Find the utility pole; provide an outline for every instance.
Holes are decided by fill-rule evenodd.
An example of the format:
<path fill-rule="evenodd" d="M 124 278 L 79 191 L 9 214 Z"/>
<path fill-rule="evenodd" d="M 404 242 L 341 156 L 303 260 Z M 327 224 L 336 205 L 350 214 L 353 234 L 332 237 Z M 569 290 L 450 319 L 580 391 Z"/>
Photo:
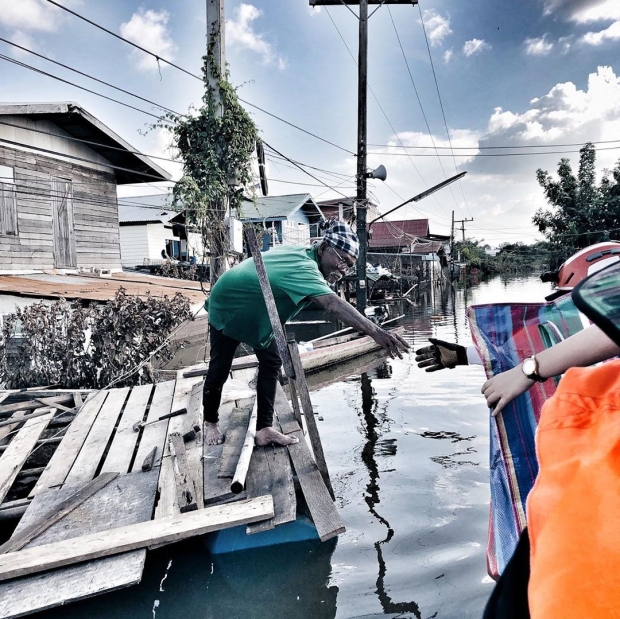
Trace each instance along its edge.
<path fill-rule="evenodd" d="M 207 73 L 208 85 L 212 90 L 216 105 L 216 115 L 220 118 L 223 114 L 218 78 L 223 77 L 226 71 L 225 48 L 225 37 L 224 0 L 206 0 L 207 38 Z M 224 198 L 221 202 L 211 205 L 211 218 L 204 224 L 212 228 L 209 235 L 210 241 L 210 283 L 212 287 L 228 267 L 229 234 L 227 224 L 230 215 L 228 198 Z"/>
<path fill-rule="evenodd" d="M 462 220 L 454 220 L 454 211 L 452 214 L 452 231 L 453 229 L 452 235 L 454 231 L 454 224 L 457 223 L 461 224 L 462 237 L 463 243 L 465 240 L 465 223 L 474 221 L 474 219 L 472 218 L 466 218 Z"/>
<path fill-rule="evenodd" d="M 419 0 L 309 0 L 310 6 L 324 6 L 359 5 L 359 40 L 358 63 L 358 119 L 356 205 L 357 232 L 360 243 L 360 249 L 357 264 L 357 271 L 356 294 L 357 309 L 363 314 L 366 307 L 367 295 L 366 281 L 367 239 L 366 221 L 367 217 L 367 167 L 366 163 L 367 155 L 367 63 L 368 41 L 368 5 L 378 5 L 370 16 L 384 4 L 416 5 Z"/>
<path fill-rule="evenodd" d="M 454 215 L 454 210 L 452 210 L 451 223 L 450 245 L 450 250 L 451 260 L 453 261 L 454 239 L 454 226 L 455 222 Z"/>

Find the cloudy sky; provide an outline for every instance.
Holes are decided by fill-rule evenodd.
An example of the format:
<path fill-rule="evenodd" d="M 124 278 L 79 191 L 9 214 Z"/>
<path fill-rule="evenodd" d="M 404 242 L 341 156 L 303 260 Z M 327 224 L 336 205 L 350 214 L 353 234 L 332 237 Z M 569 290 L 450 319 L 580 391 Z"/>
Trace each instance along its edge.
<path fill-rule="evenodd" d="M 368 186 L 382 210 L 388 210 L 461 170 L 469 172 L 464 180 L 396 213 L 393 218 L 429 217 L 433 233 L 447 233 L 453 209 L 456 219 L 473 218 L 466 226 L 467 235 L 494 245 L 508 241 L 531 241 L 540 237 L 531 223 L 532 214 L 546 203 L 534 176 L 538 167 L 554 172 L 562 155 L 576 163 L 580 144 L 596 141 L 599 169 L 612 167 L 620 156 L 620 4 L 619 0 L 479 0 L 465 4 L 460 0 L 420 0 L 420 6 L 382 6 L 369 22 L 369 91 L 368 108 L 369 168 L 383 163 L 389 172 L 386 184 L 375 180 Z M 357 99 L 357 18 L 344 5 L 311 9 L 306 0 L 228 0 L 226 6 L 226 52 L 232 78 L 241 98 L 274 116 L 247 105 L 266 142 L 286 157 L 302 164 L 312 177 L 282 159 L 269 158 L 270 195 L 308 192 L 318 199 L 354 194 Z M 5 42 L 0 42 L 1 101 L 6 102 L 73 100 L 80 104 L 137 148 L 148 154 L 170 157 L 168 136 L 162 131 L 144 132 L 163 106 L 182 113 L 201 102 L 201 81 L 150 57 L 44 0 L 0 0 L 0 37 L 149 100 L 143 101 L 71 72 Z M 195 74 L 199 74 L 206 32 L 205 0 L 57 0 L 61 4 Z M 10 62 L 8 57 L 140 109 L 134 110 Z M 159 192 L 153 186 L 122 188 L 123 195 Z M 181 167 L 171 162 L 158 161 L 178 177 Z M 285 123 L 277 117 L 319 137 L 325 142 Z"/>

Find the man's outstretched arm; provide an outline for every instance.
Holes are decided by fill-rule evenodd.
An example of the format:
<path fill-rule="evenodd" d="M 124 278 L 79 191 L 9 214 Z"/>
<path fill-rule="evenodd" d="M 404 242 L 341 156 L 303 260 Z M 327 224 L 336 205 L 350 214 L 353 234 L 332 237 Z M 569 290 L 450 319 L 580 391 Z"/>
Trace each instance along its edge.
<path fill-rule="evenodd" d="M 402 359 L 401 351 L 405 352 L 409 350 L 409 346 L 405 340 L 396 334 L 390 333 L 379 327 L 363 316 L 354 308 L 348 303 L 335 294 L 328 294 L 315 297 L 312 300 L 323 309 L 337 317 L 341 321 L 347 325 L 365 334 L 370 336 L 384 349 L 393 357 L 397 356 Z"/>

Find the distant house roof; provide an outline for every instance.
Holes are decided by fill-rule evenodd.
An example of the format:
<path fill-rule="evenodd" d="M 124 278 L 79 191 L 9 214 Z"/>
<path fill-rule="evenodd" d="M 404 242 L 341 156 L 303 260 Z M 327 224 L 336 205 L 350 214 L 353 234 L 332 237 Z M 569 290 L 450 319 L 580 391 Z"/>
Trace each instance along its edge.
<path fill-rule="evenodd" d="M 317 217 L 323 219 L 323 214 L 320 209 L 309 194 L 293 194 L 289 195 L 257 197 L 255 201 L 245 199 L 238 214 L 239 219 L 245 221 L 282 220 L 288 218 L 296 212 L 301 209 L 310 217 Z"/>
<path fill-rule="evenodd" d="M 428 239 L 430 232 L 428 219 L 418 219 L 414 220 L 402 220 L 385 222 L 380 220 L 372 224 L 372 236 L 369 243 L 369 248 L 410 246 L 418 239 Z"/>
<path fill-rule="evenodd" d="M 127 225 L 132 224 L 162 223 L 166 224 L 175 220 L 184 220 L 184 214 L 179 212 L 174 211 L 166 207 L 169 203 L 168 194 L 161 193 L 157 195 L 141 196 L 118 199 L 119 223 Z"/>
<path fill-rule="evenodd" d="M 355 197 L 342 197 L 326 200 L 318 201 L 317 204 L 327 219 L 339 216 L 340 205 L 342 205 L 343 219 L 350 222 L 355 215 Z M 367 221 L 370 221 L 379 215 L 376 205 L 371 201 L 368 202 L 367 217 Z"/>
<path fill-rule="evenodd" d="M 30 120 L 46 120 L 53 123 L 67 133 L 70 138 L 81 140 L 91 149 L 103 157 L 112 165 L 117 184 L 164 181 L 171 178 L 169 174 L 146 156 L 139 153 L 129 144 L 105 125 L 73 101 L 56 103 L 0 104 L 0 116 L 23 116 Z M 25 124 L 22 130 L 34 130 L 35 128 Z M 76 158 L 76 165 L 81 161 Z M 23 145 L 29 147 L 28 143 Z"/>

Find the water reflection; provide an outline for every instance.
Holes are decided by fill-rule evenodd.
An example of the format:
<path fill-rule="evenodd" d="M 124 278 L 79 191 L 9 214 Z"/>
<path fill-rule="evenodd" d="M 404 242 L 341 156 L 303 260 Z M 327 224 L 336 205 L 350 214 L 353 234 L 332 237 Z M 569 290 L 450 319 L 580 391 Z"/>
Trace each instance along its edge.
<path fill-rule="evenodd" d="M 368 470 L 369 478 L 366 487 L 365 500 L 371 514 L 387 528 L 387 535 L 385 539 L 377 541 L 374 545 L 377 555 L 379 570 L 376 585 L 376 592 L 382 607 L 385 613 L 398 613 L 411 612 L 417 619 L 421 619 L 420 609 L 416 601 L 404 602 L 394 602 L 390 596 L 385 586 L 387 567 L 384 559 L 382 546 L 389 543 L 394 535 L 394 530 L 388 521 L 377 511 L 376 507 L 380 502 L 380 489 L 379 482 L 380 474 L 376 458 L 378 456 L 395 456 L 397 451 L 396 439 L 380 440 L 382 424 L 388 419 L 385 410 L 378 414 L 378 403 L 374 395 L 371 380 L 366 372 L 361 377 L 362 407 L 362 416 L 365 424 L 364 431 L 366 442 L 363 447 L 361 457 Z M 380 372 L 386 377 L 391 376 L 391 370 L 384 369 Z M 389 366 L 386 362 L 383 366 Z"/>

